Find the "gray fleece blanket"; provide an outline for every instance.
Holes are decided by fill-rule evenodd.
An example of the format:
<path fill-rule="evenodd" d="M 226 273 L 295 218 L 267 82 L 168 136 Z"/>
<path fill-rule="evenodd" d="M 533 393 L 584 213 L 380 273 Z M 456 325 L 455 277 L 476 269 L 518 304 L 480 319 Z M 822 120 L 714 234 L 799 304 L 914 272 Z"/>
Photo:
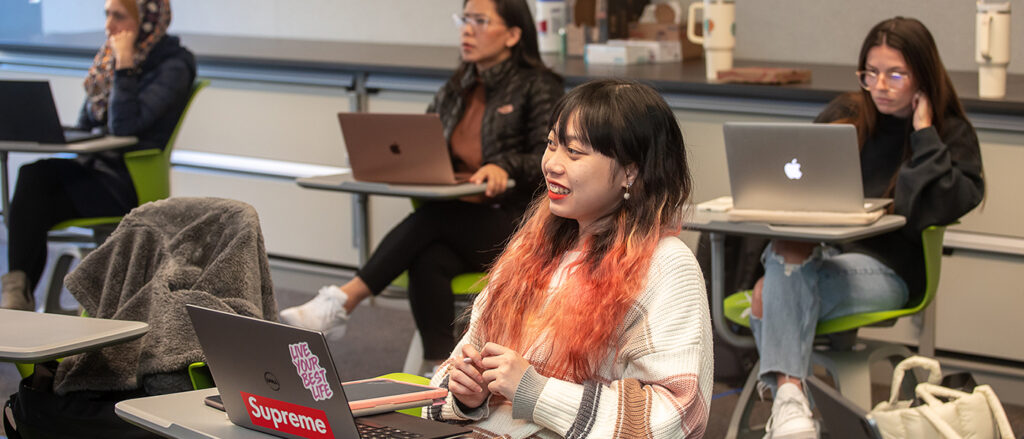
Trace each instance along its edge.
<path fill-rule="evenodd" d="M 187 303 L 276 321 L 277 309 L 264 244 L 256 210 L 243 202 L 214 198 L 172 198 L 143 205 L 130 212 L 104 244 L 89 254 L 65 280 L 66 286 L 91 317 L 148 322 L 149 332 L 139 339 L 66 358 L 58 367 L 53 390 L 59 394 L 82 390 L 112 391 L 144 388 L 151 395 L 192 389 L 185 372 L 190 363 L 205 360 L 185 308 Z"/>

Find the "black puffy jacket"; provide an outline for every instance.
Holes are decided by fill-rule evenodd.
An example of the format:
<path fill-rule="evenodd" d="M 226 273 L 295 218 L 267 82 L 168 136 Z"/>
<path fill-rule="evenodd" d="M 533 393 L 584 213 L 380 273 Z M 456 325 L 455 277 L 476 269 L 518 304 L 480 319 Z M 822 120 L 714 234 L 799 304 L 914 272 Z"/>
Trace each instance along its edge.
<path fill-rule="evenodd" d="M 485 87 L 485 109 L 481 129 L 481 139 L 483 163 L 499 165 L 516 182 L 516 186 L 495 199 L 506 210 L 521 215 L 542 183 L 541 161 L 549 129 L 548 122 L 553 106 L 564 93 L 563 80 L 551 71 L 519 66 L 510 58 L 478 74 L 474 64 L 467 65 L 463 75 L 450 79 L 438 92 L 426 112 L 437 112 L 444 127 L 445 138 L 450 142 L 451 134 L 463 116 L 467 94 L 480 79 Z"/>

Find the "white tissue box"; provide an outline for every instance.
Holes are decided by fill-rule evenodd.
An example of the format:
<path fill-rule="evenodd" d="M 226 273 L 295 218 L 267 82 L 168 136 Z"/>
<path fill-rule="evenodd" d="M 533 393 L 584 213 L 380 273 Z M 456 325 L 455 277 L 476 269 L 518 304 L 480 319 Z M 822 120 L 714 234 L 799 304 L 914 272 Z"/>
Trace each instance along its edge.
<path fill-rule="evenodd" d="M 644 40 L 637 40 L 631 39 L 629 40 L 609 40 L 607 44 L 617 46 L 626 46 L 639 47 L 648 50 L 650 62 L 670 62 L 682 60 L 682 45 L 680 41 L 666 41 Z"/>
<path fill-rule="evenodd" d="M 584 61 L 588 64 L 602 64 L 625 65 L 650 63 L 652 55 L 650 50 L 645 47 L 630 45 L 592 44 L 587 44 L 585 50 Z"/>

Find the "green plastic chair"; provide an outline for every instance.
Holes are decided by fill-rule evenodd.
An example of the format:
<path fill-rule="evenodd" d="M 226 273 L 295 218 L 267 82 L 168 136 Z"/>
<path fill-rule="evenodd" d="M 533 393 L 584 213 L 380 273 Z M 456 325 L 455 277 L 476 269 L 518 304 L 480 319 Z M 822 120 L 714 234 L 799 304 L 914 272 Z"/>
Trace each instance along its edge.
<path fill-rule="evenodd" d="M 389 379 L 414 384 L 425 385 L 429 385 L 430 379 L 417 375 L 406 373 L 389 373 L 376 378 Z M 417 417 L 421 417 L 422 413 L 422 407 L 415 407 L 407 409 L 397 410 L 397 412 Z"/>
<path fill-rule="evenodd" d="M 934 300 L 939 285 L 942 257 L 942 244 L 946 226 L 931 226 L 921 232 L 926 278 L 925 292 L 919 300 L 902 309 L 855 314 L 818 322 L 815 335 L 827 337 L 829 349 L 815 349 L 812 354 L 812 364 L 822 365 L 833 378 L 837 387 L 844 396 L 867 410 L 871 410 L 870 365 L 877 361 L 888 360 L 893 365 L 914 354 L 903 345 L 855 339 L 857 328 L 868 326 L 893 326 L 898 318 L 913 315 L 925 310 Z M 749 417 L 753 406 L 755 390 L 758 380 L 758 368 L 756 364 L 747 380 L 733 413 L 729 431 L 735 437 L 750 437 L 764 433 L 750 430 Z M 749 315 L 751 290 L 734 293 L 723 301 L 724 316 L 733 323 L 749 328 Z M 912 394 L 916 383 L 914 379 L 906 379 L 902 388 Z M 922 337 L 921 346 L 934 346 L 934 340 L 926 340 Z M 934 338 L 934 332 L 925 331 L 926 336 Z"/>
<path fill-rule="evenodd" d="M 170 197 L 170 157 L 177 138 L 189 109 L 199 92 L 211 82 L 208 80 L 198 80 L 194 84 L 188 101 L 166 145 L 162 150 L 154 148 L 127 152 L 123 157 L 136 191 L 139 205 Z M 63 288 L 63 277 L 69 272 L 71 264 L 75 258 L 71 255 L 67 254 L 58 257 L 47 289 L 44 312 L 54 312 L 68 314 L 76 314 L 78 309 L 65 310 L 60 305 L 60 294 Z M 51 233 L 63 231 L 72 227 L 94 229 L 93 242 L 100 244 L 121 220 L 122 216 L 108 216 L 70 219 L 57 224 L 51 229 Z M 77 236 L 69 239 L 60 239 L 65 242 L 81 242 Z M 52 241 L 59 238 L 51 236 Z"/>
<path fill-rule="evenodd" d="M 216 387 L 212 376 L 205 362 L 196 362 L 188 365 L 188 374 L 194 390 Z M 21 377 L 24 378 L 30 376 L 34 371 L 34 364 L 14 363 Z"/>

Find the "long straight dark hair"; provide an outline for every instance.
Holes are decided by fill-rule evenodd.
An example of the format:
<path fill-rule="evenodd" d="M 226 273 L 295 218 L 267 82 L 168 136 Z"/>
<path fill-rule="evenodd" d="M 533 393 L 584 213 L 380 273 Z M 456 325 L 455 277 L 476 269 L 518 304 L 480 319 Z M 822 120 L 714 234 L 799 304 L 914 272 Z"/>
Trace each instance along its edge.
<path fill-rule="evenodd" d="M 568 92 L 555 106 L 549 122 L 559 142 L 565 143 L 570 124 L 574 127 L 578 137 L 598 153 L 614 160 L 618 166 L 636 166 L 638 172 L 629 191 L 630 197 L 594 224 L 595 231 L 581 243 L 577 220 L 558 217 L 550 212 L 547 196 L 537 197 L 523 224 L 493 268 L 485 299 L 479 299 L 481 337 L 473 342 L 494 341 L 524 354 L 540 339 L 547 341 L 546 357 L 533 364 L 541 374 L 579 383 L 593 378 L 603 359 L 622 346 L 614 346 L 620 325 L 646 284 L 646 278 L 657 243 L 664 237 L 680 233 L 685 204 L 692 189 L 682 134 L 674 115 L 662 97 L 650 87 L 629 80 L 605 79 L 585 83 Z M 564 282 L 553 295 L 548 288 L 563 256 L 575 248 L 581 251 Z"/>
<path fill-rule="evenodd" d="M 534 23 L 534 19 L 525 0 L 487 0 L 493 2 L 497 13 L 509 28 L 517 27 L 522 31 L 518 43 L 512 47 L 510 59 L 520 67 L 528 69 L 549 70 L 544 64 L 540 56 L 537 37 L 537 31 Z M 473 64 L 468 62 L 461 62 L 449 81 L 458 85 L 467 70 Z M 464 0 L 464 7 L 468 0 Z"/>
<path fill-rule="evenodd" d="M 938 132 L 942 133 L 943 123 L 947 115 L 966 119 L 966 115 L 938 52 L 934 39 L 928 29 L 919 20 L 897 16 L 883 21 L 875 25 L 866 36 L 861 48 L 858 61 L 858 70 L 865 70 L 868 53 L 874 47 L 885 45 L 900 52 L 908 66 L 913 82 L 931 103 L 933 124 Z M 861 90 L 861 108 L 854 123 L 858 128 L 862 143 L 873 134 L 879 113 L 868 90 Z"/>
<path fill-rule="evenodd" d="M 884 45 L 898 51 L 903 57 L 909 70 L 910 75 L 918 89 L 930 101 L 932 112 L 932 124 L 941 136 L 945 119 L 951 116 L 966 119 L 966 115 L 950 78 L 939 55 L 934 39 L 928 29 L 919 20 L 897 16 L 878 23 L 871 29 L 865 38 L 860 51 L 858 62 L 858 70 L 865 70 L 868 53 L 872 48 Z M 855 92 L 853 96 L 856 107 L 855 115 L 849 118 L 837 121 L 855 124 L 857 130 L 860 147 L 863 148 L 865 142 L 874 135 L 880 114 L 869 91 L 862 89 L 859 93 Z M 909 160 L 911 156 L 909 136 L 912 125 L 907 128 L 907 134 L 903 149 L 902 162 Z M 883 196 L 889 197 L 893 196 L 898 173 L 893 175 L 888 188 Z"/>

